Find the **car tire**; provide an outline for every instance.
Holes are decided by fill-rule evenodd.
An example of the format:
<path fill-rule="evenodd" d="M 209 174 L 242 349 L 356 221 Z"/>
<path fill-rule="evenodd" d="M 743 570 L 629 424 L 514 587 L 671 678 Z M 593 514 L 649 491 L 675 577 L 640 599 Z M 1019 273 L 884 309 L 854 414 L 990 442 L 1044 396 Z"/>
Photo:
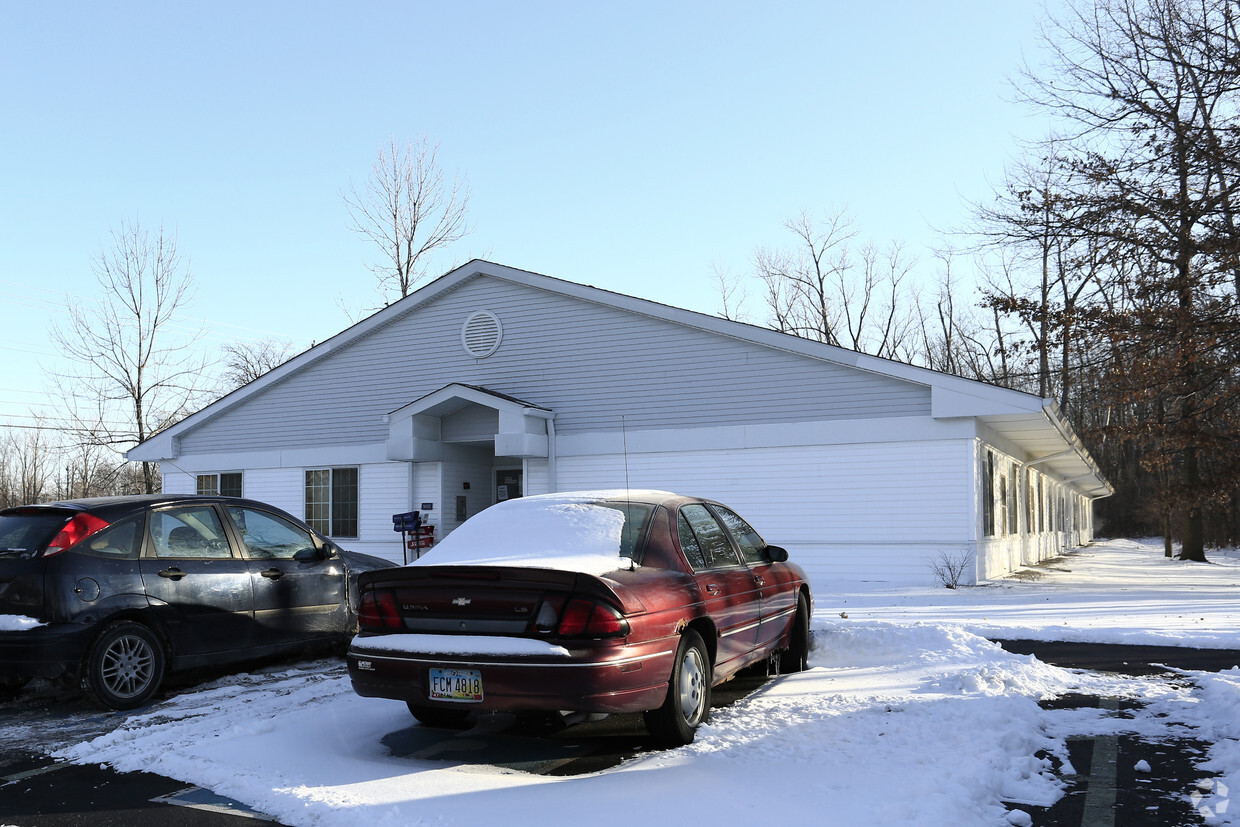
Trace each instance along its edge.
<path fill-rule="evenodd" d="M 94 642 L 85 660 L 81 683 L 84 691 L 99 704 L 112 709 L 127 710 L 142 706 L 159 690 L 165 674 L 166 656 L 158 636 L 147 626 L 131 621 L 121 621 L 107 627 Z"/>
<path fill-rule="evenodd" d="M 31 681 L 31 678 L 26 676 L 4 676 L 0 678 L 0 701 L 6 701 L 17 697 L 25 686 Z"/>
<path fill-rule="evenodd" d="M 414 718 L 424 725 L 437 728 L 456 729 L 464 728 L 469 712 L 468 710 L 436 707 L 418 705 L 408 701 L 407 706 Z"/>
<path fill-rule="evenodd" d="M 803 671 L 807 669 L 810 644 L 810 622 L 808 604 L 805 596 L 801 593 L 798 597 L 797 609 L 789 631 L 789 648 L 780 655 L 779 669 L 780 673 L 790 673 Z"/>
<path fill-rule="evenodd" d="M 660 746 L 673 747 L 685 745 L 693 741 L 697 728 L 708 719 L 710 711 L 713 669 L 706 646 L 699 634 L 690 628 L 682 633 L 676 653 L 666 699 L 660 708 L 645 713 L 646 726 Z"/>

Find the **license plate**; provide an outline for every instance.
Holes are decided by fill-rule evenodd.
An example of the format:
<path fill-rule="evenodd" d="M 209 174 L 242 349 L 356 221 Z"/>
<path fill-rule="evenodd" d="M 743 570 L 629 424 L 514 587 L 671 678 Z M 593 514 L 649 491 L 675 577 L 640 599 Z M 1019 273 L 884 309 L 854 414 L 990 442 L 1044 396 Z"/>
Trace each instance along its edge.
<path fill-rule="evenodd" d="M 462 702 L 481 702 L 484 696 L 480 670 L 443 669 L 433 668 L 429 670 L 429 699 L 436 700 Z"/>

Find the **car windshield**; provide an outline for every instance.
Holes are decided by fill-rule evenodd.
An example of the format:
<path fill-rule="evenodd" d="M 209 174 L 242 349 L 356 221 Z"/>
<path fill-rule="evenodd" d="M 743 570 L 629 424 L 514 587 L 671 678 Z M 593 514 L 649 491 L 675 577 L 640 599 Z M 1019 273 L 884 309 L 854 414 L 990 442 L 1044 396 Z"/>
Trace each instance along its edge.
<path fill-rule="evenodd" d="M 17 509 L 0 514 L 0 556 L 11 557 L 27 557 L 32 556 L 49 542 L 64 525 L 69 515 L 65 512 L 46 509 Z"/>

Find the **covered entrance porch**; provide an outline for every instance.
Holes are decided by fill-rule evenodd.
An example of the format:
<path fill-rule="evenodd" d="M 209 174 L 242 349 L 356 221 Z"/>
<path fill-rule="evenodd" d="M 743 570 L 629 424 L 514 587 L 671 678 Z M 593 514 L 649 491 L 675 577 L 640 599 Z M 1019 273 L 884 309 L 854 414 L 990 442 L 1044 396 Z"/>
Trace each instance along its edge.
<path fill-rule="evenodd" d="M 436 527 L 435 536 L 439 540 L 473 515 L 498 502 L 529 494 L 555 490 L 555 436 L 553 411 L 485 388 L 453 383 L 388 414 L 387 459 L 410 462 L 410 510 L 421 510 L 426 521 Z"/>

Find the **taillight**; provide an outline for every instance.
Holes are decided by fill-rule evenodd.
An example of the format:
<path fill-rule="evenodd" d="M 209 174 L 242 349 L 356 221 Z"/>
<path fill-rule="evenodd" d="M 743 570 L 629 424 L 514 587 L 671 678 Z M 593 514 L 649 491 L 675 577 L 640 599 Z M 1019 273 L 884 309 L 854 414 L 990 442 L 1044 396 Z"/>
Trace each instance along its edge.
<path fill-rule="evenodd" d="M 581 598 L 570 599 L 561 614 L 557 631 L 558 635 L 564 637 L 610 637 L 628 635 L 629 625 L 619 611 L 609 605 Z"/>
<path fill-rule="evenodd" d="M 108 526 L 109 522 L 87 512 L 82 512 L 75 515 L 50 542 L 44 552 L 45 557 L 58 554 L 73 546 L 85 538 Z"/>
<path fill-rule="evenodd" d="M 359 628 L 368 631 L 381 631 L 403 629 L 403 625 L 393 593 L 389 591 L 368 591 L 363 595 L 358 614 Z"/>

